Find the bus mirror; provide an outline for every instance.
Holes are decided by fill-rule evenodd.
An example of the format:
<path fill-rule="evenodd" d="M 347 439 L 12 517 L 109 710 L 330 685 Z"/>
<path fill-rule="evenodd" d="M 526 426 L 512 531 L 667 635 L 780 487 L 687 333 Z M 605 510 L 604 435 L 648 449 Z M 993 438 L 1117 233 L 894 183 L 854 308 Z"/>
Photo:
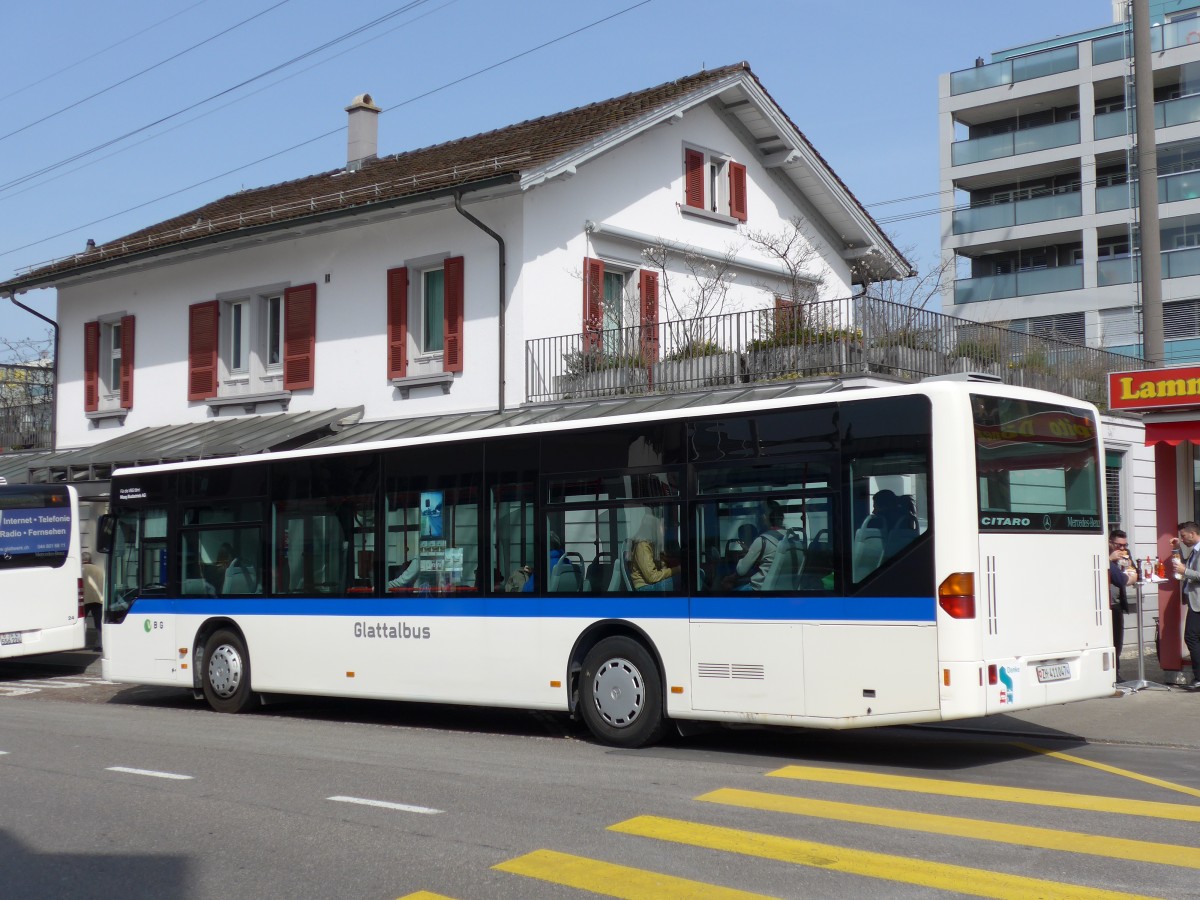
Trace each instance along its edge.
<path fill-rule="evenodd" d="M 103 514 L 99 519 L 96 538 L 96 550 L 98 553 L 107 554 L 111 553 L 116 520 L 114 516 L 107 514 Z"/>

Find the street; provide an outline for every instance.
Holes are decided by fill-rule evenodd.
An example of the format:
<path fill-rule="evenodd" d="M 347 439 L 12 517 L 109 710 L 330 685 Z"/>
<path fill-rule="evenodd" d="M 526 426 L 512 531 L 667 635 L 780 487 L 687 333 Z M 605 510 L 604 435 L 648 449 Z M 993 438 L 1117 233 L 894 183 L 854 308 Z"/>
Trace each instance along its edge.
<path fill-rule="evenodd" d="M 216 715 L 185 692 L 105 683 L 95 665 L 53 666 L 43 662 L 0 663 L 0 848 L 6 897 L 377 897 L 530 898 L 593 895 L 625 897 L 860 897 L 864 891 L 891 897 L 972 896 L 1195 896 L 1200 780 L 1191 755 L 1174 748 L 1045 740 L 936 728 L 901 728 L 854 732 L 716 730 L 634 753 L 598 746 L 565 716 L 297 697 L 244 716 Z"/>

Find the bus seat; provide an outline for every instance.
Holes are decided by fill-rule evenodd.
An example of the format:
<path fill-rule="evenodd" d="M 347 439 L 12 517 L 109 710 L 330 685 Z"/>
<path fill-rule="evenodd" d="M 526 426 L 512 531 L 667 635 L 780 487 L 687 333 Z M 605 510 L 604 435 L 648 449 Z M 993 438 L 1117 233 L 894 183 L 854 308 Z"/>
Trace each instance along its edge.
<path fill-rule="evenodd" d="M 579 570 L 575 565 L 569 554 L 565 554 L 559 558 L 549 573 L 547 580 L 547 593 L 580 592 Z"/>
<path fill-rule="evenodd" d="M 885 537 L 885 555 L 891 557 L 913 541 L 919 535 L 920 527 L 915 511 L 915 502 L 911 496 L 906 495 L 898 498 L 898 508 L 900 512 L 896 521 L 892 526 Z"/>
<path fill-rule="evenodd" d="M 584 589 L 591 593 L 599 593 L 603 592 L 613 573 L 612 555 L 606 551 L 599 551 L 593 562 L 589 564 L 586 571 Z"/>
<path fill-rule="evenodd" d="M 884 552 L 884 540 L 882 530 L 874 528 L 859 528 L 855 535 L 852 548 L 852 562 L 853 578 L 856 583 L 878 568 L 882 561 Z"/>
<path fill-rule="evenodd" d="M 202 578 L 184 578 L 181 587 L 183 596 L 205 596 L 216 597 L 217 593 L 214 587 L 206 580 Z"/>
<path fill-rule="evenodd" d="M 770 568 L 765 575 L 759 589 L 763 591 L 782 590 L 797 590 L 804 559 L 804 552 L 795 536 L 788 535 L 776 547 Z"/>
<path fill-rule="evenodd" d="M 257 581 L 254 568 L 248 565 L 231 566 L 225 573 L 221 593 L 223 595 L 257 593 Z"/>
<path fill-rule="evenodd" d="M 621 561 L 619 565 L 614 565 L 614 577 L 613 582 L 617 587 L 610 587 L 610 590 L 630 592 L 634 591 L 630 573 L 631 561 L 630 552 L 626 550 L 622 552 Z"/>

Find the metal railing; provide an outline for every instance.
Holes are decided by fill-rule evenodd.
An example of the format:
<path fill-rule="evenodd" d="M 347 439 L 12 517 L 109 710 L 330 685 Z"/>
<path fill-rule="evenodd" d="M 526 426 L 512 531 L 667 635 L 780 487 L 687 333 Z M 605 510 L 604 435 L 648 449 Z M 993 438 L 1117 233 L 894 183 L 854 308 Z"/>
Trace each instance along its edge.
<path fill-rule="evenodd" d="M 0 406 L 0 453 L 21 450 L 39 450 L 52 449 L 52 403 L 39 401 L 32 403 Z"/>
<path fill-rule="evenodd" d="M 1055 391 L 1106 407 L 1108 372 L 1143 369 L 1143 360 L 1050 337 L 1042 337 L 865 296 L 854 298 L 664 322 L 652 328 L 639 326 L 526 341 L 526 399 L 532 402 L 702 390 L 737 384 L 857 375 L 875 375 L 907 381 L 965 371 L 991 373 L 1008 383 Z"/>

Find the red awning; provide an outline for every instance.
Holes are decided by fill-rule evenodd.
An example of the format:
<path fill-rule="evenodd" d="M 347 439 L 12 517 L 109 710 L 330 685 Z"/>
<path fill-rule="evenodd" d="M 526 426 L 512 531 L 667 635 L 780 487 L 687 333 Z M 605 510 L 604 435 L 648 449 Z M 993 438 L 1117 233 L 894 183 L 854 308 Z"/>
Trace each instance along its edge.
<path fill-rule="evenodd" d="M 1200 443 L 1200 419 L 1190 421 L 1147 422 L 1145 426 L 1145 445 L 1151 445 L 1162 442 L 1174 446 L 1186 440 L 1195 443 Z"/>

